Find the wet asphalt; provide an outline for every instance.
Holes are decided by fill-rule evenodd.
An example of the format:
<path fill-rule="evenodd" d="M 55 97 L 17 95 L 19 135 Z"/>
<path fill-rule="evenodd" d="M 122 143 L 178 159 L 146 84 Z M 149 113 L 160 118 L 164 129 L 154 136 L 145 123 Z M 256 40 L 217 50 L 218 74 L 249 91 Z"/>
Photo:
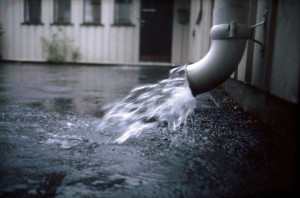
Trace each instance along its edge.
<path fill-rule="evenodd" d="M 239 105 L 220 87 L 197 97 L 197 107 L 194 114 L 188 119 L 187 130 L 180 130 L 173 132 L 166 130 L 144 132 L 137 138 L 132 138 L 122 144 L 113 144 L 103 145 L 93 141 L 98 120 L 104 115 L 101 106 L 124 96 L 135 86 L 147 83 L 154 83 L 167 77 L 170 68 L 146 67 L 114 67 L 38 65 L 6 63 L 0 63 L 0 197 L 187 197 L 290 197 L 294 196 L 297 179 L 295 149 L 285 137 L 273 131 L 257 120 L 255 116 L 243 111 Z"/>

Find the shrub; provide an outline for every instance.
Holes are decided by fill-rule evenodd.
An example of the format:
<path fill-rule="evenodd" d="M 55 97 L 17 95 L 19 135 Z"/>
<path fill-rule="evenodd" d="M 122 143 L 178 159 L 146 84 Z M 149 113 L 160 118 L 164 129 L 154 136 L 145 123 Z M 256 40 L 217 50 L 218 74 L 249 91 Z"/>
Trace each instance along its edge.
<path fill-rule="evenodd" d="M 2 25 L 0 22 L 0 61 L 2 58 L 2 37 L 4 33 L 4 30 Z"/>
<path fill-rule="evenodd" d="M 47 61 L 49 62 L 53 62 L 58 63 L 65 62 L 67 58 L 70 54 L 71 56 L 73 61 L 77 61 L 80 56 L 80 51 L 78 47 L 74 48 L 73 44 L 74 40 L 71 39 L 66 36 L 65 32 L 62 28 L 58 28 L 57 32 L 51 34 L 51 38 L 49 39 L 42 37 L 43 46 L 43 50 L 47 53 Z"/>

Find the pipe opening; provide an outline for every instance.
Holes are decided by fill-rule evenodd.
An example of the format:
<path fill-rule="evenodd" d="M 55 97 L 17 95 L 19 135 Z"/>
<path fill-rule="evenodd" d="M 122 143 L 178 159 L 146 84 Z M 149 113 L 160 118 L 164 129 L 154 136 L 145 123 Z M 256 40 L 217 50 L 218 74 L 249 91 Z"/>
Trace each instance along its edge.
<path fill-rule="evenodd" d="M 233 72 L 238 65 L 243 55 L 247 40 L 248 40 L 251 34 L 251 28 L 247 25 L 248 21 L 249 1 L 229 0 L 216 0 L 213 15 L 213 26 L 211 29 L 210 34 L 212 41 L 210 49 L 206 56 L 199 61 L 186 67 L 187 78 L 193 95 L 196 96 L 196 95 L 210 90 L 216 87 L 228 78 Z"/>

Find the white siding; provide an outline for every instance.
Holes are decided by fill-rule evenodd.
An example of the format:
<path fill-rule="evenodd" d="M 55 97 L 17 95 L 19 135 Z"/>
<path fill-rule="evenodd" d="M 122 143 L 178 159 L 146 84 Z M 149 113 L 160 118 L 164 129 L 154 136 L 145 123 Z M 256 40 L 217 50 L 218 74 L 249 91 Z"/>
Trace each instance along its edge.
<path fill-rule="evenodd" d="M 261 46 L 257 44 L 254 45 L 253 58 L 253 62 L 252 75 L 251 84 L 263 90 L 267 91 L 266 83 L 268 83 L 267 80 L 266 76 L 268 75 L 267 70 L 267 61 L 266 57 L 269 55 L 266 50 L 267 50 L 268 43 L 269 37 L 266 38 L 267 32 L 267 28 L 269 25 L 270 20 L 268 20 L 266 26 L 262 26 L 255 29 L 255 39 L 264 43 L 265 47 L 264 52 L 264 57 L 261 57 Z M 260 1 L 258 1 L 257 7 L 257 11 L 256 22 L 262 21 L 263 17 L 263 14 L 265 9 L 269 10 L 269 12 L 271 12 L 270 8 L 272 7 L 272 1 L 264 0 Z"/>
<path fill-rule="evenodd" d="M 246 69 L 247 53 L 247 46 L 246 46 L 243 56 L 239 64 L 237 71 L 237 80 L 244 81 L 245 81 L 246 73 Z"/>
<path fill-rule="evenodd" d="M 83 0 L 71 0 L 71 26 L 63 26 L 51 25 L 53 22 L 53 0 L 42 0 L 42 9 L 41 16 L 43 25 L 22 25 L 24 18 L 24 0 L 0 0 L 0 12 L 1 16 L 0 21 L 3 25 L 5 32 L 1 48 L 4 60 L 29 61 L 45 61 L 47 58 L 47 54 L 43 52 L 43 46 L 41 38 L 44 37 L 50 39 L 52 34 L 56 33 L 59 27 L 62 28 L 68 38 L 74 40 L 73 44 L 74 48 L 79 47 L 81 54 L 81 58 L 78 62 L 101 63 L 134 64 L 139 64 L 140 20 L 140 0 L 133 0 L 133 22 L 134 26 L 113 26 L 114 18 L 114 0 L 102 0 L 101 17 L 102 26 L 82 26 L 83 20 Z M 191 42 L 189 38 L 190 30 L 189 24 L 179 24 L 177 17 L 177 9 L 182 8 L 190 9 L 190 1 L 174 0 L 174 14 L 172 44 L 172 64 L 184 64 L 190 62 L 189 53 L 189 46 Z M 199 46 L 197 48 L 198 52 L 204 44 L 198 41 Z M 67 61 L 71 61 L 70 53 L 67 58 Z M 205 0 L 205 5 L 211 1 Z M 201 25 L 202 31 L 206 28 Z M 204 24 L 206 19 L 204 16 L 203 22 Z M 204 11 L 207 16 L 209 12 Z M 200 32 L 196 35 L 199 37 Z M 189 12 L 193 16 L 193 12 Z M 195 21 L 190 19 L 192 23 Z"/>
<path fill-rule="evenodd" d="M 45 61 L 47 57 L 43 50 L 41 38 L 44 37 L 50 39 L 52 34 L 58 31 L 58 27 L 62 28 L 68 38 L 74 40 L 73 47 L 79 47 L 81 54 L 80 62 L 115 63 L 138 63 L 139 45 L 139 0 L 133 0 L 134 9 L 133 18 L 133 24 L 136 25 L 131 27 L 117 26 L 112 26 L 113 20 L 114 1 L 110 0 L 102 0 L 102 22 L 103 26 L 82 26 L 83 18 L 83 0 L 72 0 L 71 7 L 71 26 L 61 26 L 51 25 L 53 22 L 53 0 L 42 0 L 42 21 L 43 25 L 21 25 L 24 19 L 24 0 L 0 0 L 0 9 L 1 17 L 0 22 L 3 25 L 5 33 L 3 39 L 3 43 L 1 48 L 4 60 L 33 61 Z M 66 61 L 71 61 L 70 53 Z"/>
<path fill-rule="evenodd" d="M 212 13 L 213 5 L 212 1 L 208 0 L 203 0 L 202 3 L 202 18 L 200 24 L 196 24 L 197 19 L 200 8 L 200 0 L 191 0 L 191 11 L 190 24 L 189 39 L 190 37 L 189 44 L 189 61 L 193 63 L 198 61 L 206 55 L 209 49 L 211 41 L 210 38 L 210 29 L 212 25 Z"/>
<path fill-rule="evenodd" d="M 173 23 L 173 28 L 172 49 L 172 63 L 177 64 L 186 64 L 188 63 L 189 41 L 189 23 L 185 24 L 180 24 L 178 21 L 178 9 L 187 9 L 190 13 L 190 4 L 186 1 L 178 0 L 174 0 L 174 4 L 173 17 L 174 18 Z"/>

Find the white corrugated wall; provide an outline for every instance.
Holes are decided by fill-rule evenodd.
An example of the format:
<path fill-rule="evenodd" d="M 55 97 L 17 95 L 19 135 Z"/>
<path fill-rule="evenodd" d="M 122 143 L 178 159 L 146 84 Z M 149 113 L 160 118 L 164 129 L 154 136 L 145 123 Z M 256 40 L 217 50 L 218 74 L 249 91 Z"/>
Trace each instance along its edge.
<path fill-rule="evenodd" d="M 202 6 L 201 5 L 201 0 L 191 0 L 191 15 L 190 19 L 189 40 L 189 62 L 193 63 L 198 61 L 206 55 L 210 47 L 211 42 L 210 37 L 210 29 L 212 25 L 212 18 L 213 2 L 210 0 L 202 0 Z M 196 23 L 200 9 L 202 9 L 201 19 L 199 24 Z"/>
<path fill-rule="evenodd" d="M 24 0 L 0 0 L 0 9 L 1 17 L 0 22 L 3 25 L 5 33 L 3 37 L 2 52 L 4 60 L 33 61 L 46 61 L 46 56 L 43 52 L 41 37 L 44 37 L 49 39 L 53 33 L 57 32 L 58 27 L 62 28 L 68 38 L 74 40 L 73 47 L 79 47 L 81 54 L 80 62 L 117 63 L 137 63 L 139 52 L 139 12 L 140 0 L 133 0 L 134 9 L 133 16 L 133 24 L 136 26 L 112 26 L 113 22 L 113 17 L 114 1 L 110 0 L 102 0 L 102 15 L 101 17 L 103 26 L 82 26 L 83 18 L 83 0 L 72 0 L 71 7 L 71 23 L 74 25 L 63 26 L 51 25 L 53 22 L 53 0 L 42 0 L 42 21 L 43 25 L 24 25 L 20 24 L 24 21 Z M 72 57 L 68 57 L 69 62 Z"/>
<path fill-rule="evenodd" d="M 68 38 L 74 40 L 73 46 L 79 48 L 81 53 L 81 58 L 78 62 L 99 63 L 139 64 L 140 5 L 140 0 L 133 0 L 133 21 L 134 26 L 113 26 L 114 0 L 102 0 L 101 17 L 101 22 L 104 26 L 82 26 L 83 20 L 83 0 L 71 0 L 71 21 L 72 25 L 64 26 L 51 25 L 53 22 L 53 0 L 42 0 L 42 21 L 43 25 L 21 25 L 24 20 L 24 0 L 0 0 L 0 22 L 3 25 L 5 33 L 3 39 L 1 50 L 3 55 L 3 60 L 30 61 L 45 61 L 47 57 L 43 50 L 41 38 L 44 37 L 50 39 L 52 34 L 56 32 L 58 28 L 62 28 Z M 183 64 L 189 62 L 188 58 L 189 40 L 189 24 L 183 25 L 178 23 L 177 16 L 177 8 L 188 7 L 189 3 L 181 0 L 174 0 L 174 18 L 173 27 L 172 50 L 172 63 L 177 64 Z M 66 61 L 71 61 L 70 54 Z"/>

